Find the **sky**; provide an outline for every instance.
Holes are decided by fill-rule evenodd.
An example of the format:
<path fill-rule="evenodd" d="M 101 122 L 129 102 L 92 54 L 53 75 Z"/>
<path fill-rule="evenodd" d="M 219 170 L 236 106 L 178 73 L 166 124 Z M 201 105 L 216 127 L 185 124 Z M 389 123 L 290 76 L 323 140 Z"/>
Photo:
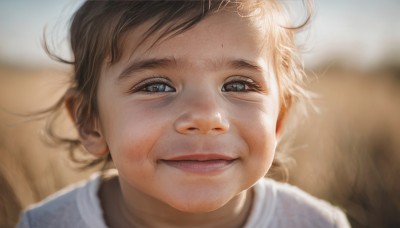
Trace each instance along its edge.
<path fill-rule="evenodd" d="M 299 42 L 304 50 L 303 54 L 306 64 L 312 66 L 333 58 L 339 58 L 343 61 L 363 67 L 370 67 L 381 63 L 391 56 L 397 56 L 396 61 L 400 64 L 400 0 L 315 0 L 316 10 L 313 21 L 309 29 L 299 35 Z M 28 65 L 43 65 L 56 64 L 44 53 L 41 43 L 45 26 L 48 35 L 59 53 L 66 58 L 70 58 L 69 49 L 66 40 L 67 22 L 74 11 L 82 4 L 83 0 L 43 0 L 39 1 L 23 0 L 0 0 L 0 61 L 13 62 Z M 291 6 L 299 7 L 298 0 L 282 0 Z"/>

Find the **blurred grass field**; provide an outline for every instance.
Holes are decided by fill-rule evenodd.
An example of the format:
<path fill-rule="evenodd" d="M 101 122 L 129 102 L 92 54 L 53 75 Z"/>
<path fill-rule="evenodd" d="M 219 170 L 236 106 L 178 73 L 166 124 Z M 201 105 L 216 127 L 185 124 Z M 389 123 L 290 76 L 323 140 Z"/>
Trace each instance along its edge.
<path fill-rule="evenodd" d="M 346 213 L 353 227 L 400 227 L 400 115 L 400 72 L 398 67 L 384 67 L 383 68 L 366 72 L 338 69 L 332 69 L 325 73 L 320 73 L 320 78 L 310 85 L 311 90 L 320 95 L 316 100 L 316 105 L 319 109 L 319 113 L 309 111 L 309 116 L 300 122 L 296 130 L 291 153 L 297 164 L 291 171 L 291 178 L 290 182 L 315 195 L 341 207 Z"/>
<path fill-rule="evenodd" d="M 39 201 L 54 192 L 69 184 L 89 176 L 91 171 L 79 172 L 73 168 L 65 150 L 49 146 L 44 140 L 43 131 L 46 121 L 40 120 L 33 121 L 20 115 L 34 112 L 52 105 L 63 93 L 66 88 L 68 70 L 36 69 L 16 67 L 11 65 L 1 65 L 0 70 L 0 152 L 1 157 L 0 164 L 0 227 L 13 227 L 17 221 L 21 210 L 31 204 Z M 60 131 L 71 132 L 72 135 L 74 130 L 70 122 L 66 119 L 58 124 Z"/>
<path fill-rule="evenodd" d="M 318 111 L 309 110 L 308 115 L 299 117 L 294 109 L 288 119 L 286 132 L 289 137 L 290 145 L 286 151 L 296 162 L 290 168 L 290 177 L 289 182 L 340 207 L 345 211 L 354 227 L 400 227 L 400 69 L 395 66 L 366 71 L 349 70 L 339 67 L 323 68 L 315 70 L 317 77 L 309 83 L 309 89 L 319 95 L 313 100 Z M 41 131 L 44 127 L 46 120 L 30 121 L 11 113 L 29 113 L 45 108 L 55 102 L 65 91 L 69 73 L 68 69 L 62 70 L 22 68 L 8 65 L 0 65 L 0 193 L 0 227 L 13 227 L 17 221 L 21 210 L 69 184 L 88 177 L 93 170 L 82 172 L 73 168 L 65 150 L 48 146 L 41 139 Z M 74 134 L 74 130 L 68 119 L 60 122 L 59 129 L 66 134 Z M 296 127 L 291 127 L 295 121 Z"/>

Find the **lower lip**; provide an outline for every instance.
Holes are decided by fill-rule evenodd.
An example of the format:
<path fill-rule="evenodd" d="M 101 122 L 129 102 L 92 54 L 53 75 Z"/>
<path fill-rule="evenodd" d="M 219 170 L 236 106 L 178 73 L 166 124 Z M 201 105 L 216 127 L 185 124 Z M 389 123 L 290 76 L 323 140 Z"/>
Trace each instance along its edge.
<path fill-rule="evenodd" d="M 219 159 L 215 160 L 208 160 L 204 161 L 190 160 L 162 160 L 163 163 L 167 165 L 183 171 L 186 172 L 198 174 L 215 174 L 219 173 L 223 171 L 227 168 L 232 165 L 232 163 L 236 160 L 228 160 Z"/>

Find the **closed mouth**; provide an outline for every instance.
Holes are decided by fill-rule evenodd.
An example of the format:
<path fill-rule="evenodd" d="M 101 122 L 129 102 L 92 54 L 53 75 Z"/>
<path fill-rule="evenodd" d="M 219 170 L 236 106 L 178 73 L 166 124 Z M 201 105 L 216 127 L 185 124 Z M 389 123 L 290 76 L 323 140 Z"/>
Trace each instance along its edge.
<path fill-rule="evenodd" d="M 192 155 L 186 155 L 178 156 L 167 159 L 162 159 L 159 161 L 171 167 L 187 172 L 201 174 L 215 174 L 221 172 L 227 168 L 238 159 L 227 156 L 219 154 L 194 154 Z"/>
<path fill-rule="evenodd" d="M 201 161 L 220 160 L 231 161 L 236 159 L 236 158 L 229 156 L 221 154 L 190 154 L 186 155 L 182 155 L 176 156 L 170 158 L 164 159 L 161 160 L 165 161 Z"/>

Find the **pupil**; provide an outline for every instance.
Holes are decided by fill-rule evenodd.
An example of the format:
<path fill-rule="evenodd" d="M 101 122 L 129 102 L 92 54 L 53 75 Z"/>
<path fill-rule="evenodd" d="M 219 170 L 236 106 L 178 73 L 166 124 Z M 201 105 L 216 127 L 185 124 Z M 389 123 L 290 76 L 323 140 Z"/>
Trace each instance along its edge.
<path fill-rule="evenodd" d="M 150 86 L 149 91 L 152 92 L 164 91 L 165 89 L 165 85 L 159 84 L 155 85 Z"/>
<path fill-rule="evenodd" d="M 233 83 L 235 84 L 230 84 L 232 85 L 228 86 L 228 90 L 236 91 L 240 91 L 244 90 L 244 85 L 239 83 Z"/>

